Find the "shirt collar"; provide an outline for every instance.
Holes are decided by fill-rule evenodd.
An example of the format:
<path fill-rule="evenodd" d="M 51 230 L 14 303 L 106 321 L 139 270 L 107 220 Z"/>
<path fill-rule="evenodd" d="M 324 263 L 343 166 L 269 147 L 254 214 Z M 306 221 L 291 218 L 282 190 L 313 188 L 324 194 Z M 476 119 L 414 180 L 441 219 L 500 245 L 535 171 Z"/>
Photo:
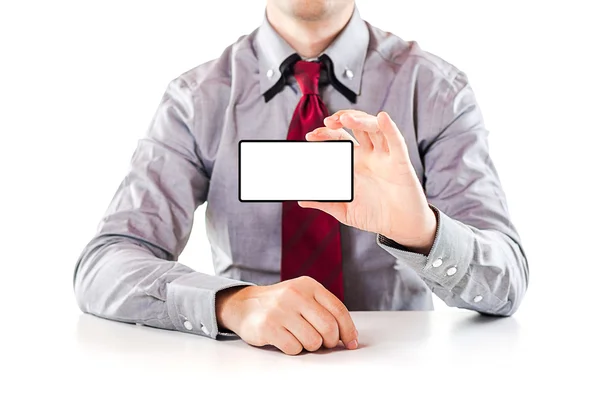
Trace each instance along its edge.
<path fill-rule="evenodd" d="M 355 8 L 352 17 L 346 26 L 338 36 L 323 53 L 328 55 L 333 62 L 335 75 L 340 82 L 358 95 L 360 91 L 363 68 L 368 47 L 369 35 L 366 23 L 362 20 L 356 7 Z M 280 66 L 283 61 L 295 53 L 294 49 L 275 31 L 265 16 L 264 20 L 257 33 L 255 43 L 259 63 L 260 83 L 261 94 L 263 94 L 276 84 L 281 77 Z"/>

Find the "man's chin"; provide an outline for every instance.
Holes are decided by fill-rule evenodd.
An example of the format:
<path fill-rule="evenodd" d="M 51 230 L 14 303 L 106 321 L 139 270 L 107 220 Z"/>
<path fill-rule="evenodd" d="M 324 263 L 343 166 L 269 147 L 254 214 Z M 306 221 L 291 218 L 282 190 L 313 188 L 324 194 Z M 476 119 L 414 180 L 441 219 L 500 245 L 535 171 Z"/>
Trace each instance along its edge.
<path fill-rule="evenodd" d="M 291 15 L 294 19 L 310 22 L 316 22 L 329 19 L 331 16 L 343 10 L 346 5 L 346 1 L 314 0 L 283 0 L 283 7 L 287 13 Z M 352 0 L 346 0 L 349 2 Z M 280 0 L 281 5 L 282 0 Z"/>

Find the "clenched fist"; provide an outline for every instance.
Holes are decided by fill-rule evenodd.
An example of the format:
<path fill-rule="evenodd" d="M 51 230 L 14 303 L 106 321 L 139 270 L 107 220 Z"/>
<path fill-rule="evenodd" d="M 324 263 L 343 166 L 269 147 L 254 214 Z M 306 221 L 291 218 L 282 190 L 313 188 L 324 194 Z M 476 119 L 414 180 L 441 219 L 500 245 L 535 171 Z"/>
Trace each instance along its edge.
<path fill-rule="evenodd" d="M 289 355 L 299 354 L 303 349 L 314 351 L 324 346 L 328 348 L 336 347 L 341 339 L 347 349 L 358 349 L 358 333 L 347 309 L 342 302 L 319 283 L 310 277 L 300 277 L 268 286 L 252 286 L 228 289 L 217 294 L 216 308 L 219 327 L 231 330 L 247 343 L 256 346 L 272 345 Z"/>

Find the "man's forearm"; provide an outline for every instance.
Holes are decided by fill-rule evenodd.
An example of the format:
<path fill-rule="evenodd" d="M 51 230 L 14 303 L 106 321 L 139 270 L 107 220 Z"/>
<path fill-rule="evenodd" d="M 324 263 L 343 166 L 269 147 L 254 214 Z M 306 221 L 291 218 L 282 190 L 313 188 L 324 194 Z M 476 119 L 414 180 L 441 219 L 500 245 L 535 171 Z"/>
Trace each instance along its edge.
<path fill-rule="evenodd" d="M 214 299 L 217 293 L 224 288 L 248 284 L 245 283 L 200 273 L 178 262 L 166 260 L 167 255 L 157 248 L 132 238 L 114 235 L 98 236 L 87 246 L 79 259 L 74 278 L 74 288 L 78 304 L 83 311 L 109 319 L 198 334 L 215 338 L 219 333 L 216 320 Z"/>
<path fill-rule="evenodd" d="M 436 210 L 439 222 L 438 232 L 428 257 L 412 252 L 396 244 L 388 238 L 378 236 L 378 243 L 402 263 L 415 270 L 435 293 L 450 306 L 472 309 L 483 313 L 499 315 L 511 315 L 517 308 L 525 293 L 528 279 L 527 272 L 527 261 L 518 244 L 508 236 L 498 231 L 477 229 L 461 223 Z"/>

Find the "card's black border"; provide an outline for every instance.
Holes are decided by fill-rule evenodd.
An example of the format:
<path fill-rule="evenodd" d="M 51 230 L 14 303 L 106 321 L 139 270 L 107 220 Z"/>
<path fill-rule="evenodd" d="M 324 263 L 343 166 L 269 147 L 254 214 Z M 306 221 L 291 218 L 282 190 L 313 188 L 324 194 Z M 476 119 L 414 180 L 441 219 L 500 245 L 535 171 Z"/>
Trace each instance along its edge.
<path fill-rule="evenodd" d="M 246 139 L 238 141 L 238 200 L 243 203 L 277 203 L 287 201 L 313 201 L 320 202 L 343 203 L 353 202 L 354 197 L 354 143 L 350 140 L 333 140 L 313 142 L 297 140 L 273 140 L 263 139 L 251 140 Z M 241 200 L 241 148 L 243 142 L 295 142 L 311 144 L 316 143 L 346 142 L 351 144 L 351 198 L 348 200 L 303 200 L 305 199 L 292 200 Z"/>

